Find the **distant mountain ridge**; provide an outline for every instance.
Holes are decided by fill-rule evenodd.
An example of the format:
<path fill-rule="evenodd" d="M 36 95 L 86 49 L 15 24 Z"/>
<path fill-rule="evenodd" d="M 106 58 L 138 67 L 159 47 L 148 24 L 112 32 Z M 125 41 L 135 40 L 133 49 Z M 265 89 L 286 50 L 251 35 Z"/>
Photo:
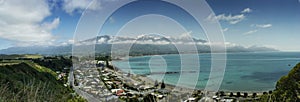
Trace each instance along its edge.
<path fill-rule="evenodd" d="M 179 43 L 177 42 L 184 43 L 206 43 L 207 41 L 205 40 L 194 38 L 187 36 L 182 36 L 175 38 L 177 37 L 166 37 L 155 35 L 142 35 L 135 37 L 116 36 L 112 36 L 104 35 L 102 36 L 98 36 L 94 38 L 81 41 L 80 43 L 91 43 L 96 41 L 97 44 L 120 44 L 129 43 L 146 44 L 152 44 L 157 45 L 166 44 Z"/>
<path fill-rule="evenodd" d="M 98 36 L 94 38 L 89 39 L 78 42 L 78 46 L 93 46 L 94 43 L 96 43 L 95 47 L 96 53 L 104 54 L 108 54 L 111 52 L 111 48 L 113 45 L 132 44 L 133 44 L 131 50 L 130 48 L 130 52 L 134 55 L 138 55 L 161 54 L 174 54 L 178 53 L 177 49 L 175 45 L 193 46 L 197 46 L 196 47 L 199 53 L 205 53 L 210 52 L 210 46 L 208 41 L 202 39 L 192 38 L 188 36 L 184 36 L 184 35 L 177 37 L 165 37 L 154 35 L 143 35 L 135 37 L 113 36 L 104 35 L 102 36 Z M 72 48 L 73 44 L 70 43 L 65 45 L 49 46 L 37 46 L 17 47 L 13 47 L 5 49 L 0 50 L 0 54 L 34 54 L 55 55 L 72 54 Z M 229 52 L 245 52 L 268 51 L 276 51 L 278 50 L 272 48 L 255 46 L 247 47 L 242 46 L 234 44 L 226 44 L 228 53 Z"/>

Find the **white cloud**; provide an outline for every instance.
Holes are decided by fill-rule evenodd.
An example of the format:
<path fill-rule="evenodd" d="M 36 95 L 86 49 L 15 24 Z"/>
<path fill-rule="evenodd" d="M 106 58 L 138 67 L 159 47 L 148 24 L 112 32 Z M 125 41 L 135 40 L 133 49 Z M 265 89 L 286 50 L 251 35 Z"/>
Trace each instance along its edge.
<path fill-rule="evenodd" d="M 240 12 L 243 13 L 248 13 L 252 12 L 252 9 L 248 8 L 246 8 L 242 11 Z"/>
<path fill-rule="evenodd" d="M 46 22 L 42 24 L 42 27 L 46 28 L 44 29 L 47 30 L 52 31 L 50 30 L 57 28 L 60 22 L 60 19 L 59 18 L 55 18 L 52 22 Z"/>
<path fill-rule="evenodd" d="M 43 20 L 47 17 L 51 15 L 51 14 L 47 1 L 41 0 L 5 0 L 0 6 L 0 38 L 10 40 L 14 42 L 18 45 L 24 45 L 22 46 L 36 44 L 34 45 L 46 44 L 50 44 L 54 41 L 54 37 L 51 33 L 51 30 L 55 29 L 59 24 L 60 20 L 59 18 L 54 19 L 52 22 L 44 22 Z"/>
<path fill-rule="evenodd" d="M 234 43 L 229 42 L 225 42 L 226 47 L 231 47 L 242 46 Z"/>
<path fill-rule="evenodd" d="M 191 38 L 192 31 L 187 31 L 189 32 L 185 32 L 183 33 L 177 37 L 174 38 L 178 39 L 191 39 L 192 37 Z"/>
<path fill-rule="evenodd" d="M 224 21 L 229 23 L 230 24 L 236 24 L 244 20 L 246 17 L 244 14 L 244 13 L 248 13 L 252 12 L 252 9 L 248 8 L 246 8 L 242 11 L 240 12 L 242 13 L 234 15 L 230 14 L 227 15 L 223 13 L 224 14 L 220 14 L 215 16 L 212 14 L 209 15 L 206 19 L 210 21 L 213 21 L 214 22 L 218 20 L 219 21 Z"/>
<path fill-rule="evenodd" d="M 225 21 L 231 24 L 236 24 L 240 22 L 246 18 L 247 17 L 243 14 L 233 15 L 229 14 L 229 15 L 222 14 L 215 16 L 212 14 L 208 16 L 207 19 L 207 20 L 212 21 L 217 21 L 217 20 L 221 21 Z"/>
<path fill-rule="evenodd" d="M 272 27 L 272 24 L 258 24 L 256 25 L 255 26 L 255 27 L 262 28 L 267 28 Z"/>
<path fill-rule="evenodd" d="M 250 30 L 252 31 L 245 32 L 244 35 L 252 34 L 257 32 L 259 30 Z"/>
<path fill-rule="evenodd" d="M 100 0 L 62 0 L 64 1 L 63 5 L 63 9 L 68 13 L 71 14 L 75 11 L 77 11 L 81 12 L 86 9 L 91 10 L 97 10 L 101 8 L 101 4 Z"/>
<path fill-rule="evenodd" d="M 229 28 L 225 28 L 221 31 L 225 32 L 229 30 Z"/>
<path fill-rule="evenodd" d="M 4 3 L 4 0 L 0 0 L 0 5 Z"/>
<path fill-rule="evenodd" d="M 58 46 L 62 45 L 61 46 L 71 45 L 69 44 L 74 44 L 74 40 L 73 39 L 69 39 L 69 40 L 62 42 L 60 43 L 62 44 L 57 44 Z"/>

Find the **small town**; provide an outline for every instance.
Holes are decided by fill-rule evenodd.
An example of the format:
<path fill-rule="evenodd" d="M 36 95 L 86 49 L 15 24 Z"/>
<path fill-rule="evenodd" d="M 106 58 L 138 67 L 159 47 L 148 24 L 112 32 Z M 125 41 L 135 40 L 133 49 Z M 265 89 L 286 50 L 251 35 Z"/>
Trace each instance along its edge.
<path fill-rule="evenodd" d="M 300 0 L 0 0 L 0 102 L 300 102 Z"/>
<path fill-rule="evenodd" d="M 237 93 L 229 92 L 222 92 L 224 91 L 216 92 L 211 92 L 198 90 L 194 90 L 186 88 L 182 88 L 179 90 L 173 90 L 175 86 L 165 84 L 163 80 L 161 82 L 155 81 L 145 76 L 122 72 L 111 65 L 111 62 L 108 62 L 109 65 L 105 65 L 105 61 L 86 61 L 85 63 L 81 63 L 81 67 L 86 66 L 91 67 L 91 64 L 96 64 L 95 68 L 77 68 L 72 72 L 70 72 L 70 77 L 72 73 L 74 74 L 74 82 L 70 81 L 69 82 L 70 85 L 74 84 L 74 88 L 78 94 L 84 97 L 89 101 L 112 101 L 137 102 L 141 101 L 150 102 L 163 102 L 167 101 L 174 102 L 172 101 L 189 102 L 207 101 L 212 102 L 230 102 L 255 100 L 259 100 L 259 96 L 263 94 L 269 94 L 265 92 L 263 93 L 252 93 L 252 95 L 246 93 L 235 92 Z M 73 78 L 69 78 L 69 80 Z"/>

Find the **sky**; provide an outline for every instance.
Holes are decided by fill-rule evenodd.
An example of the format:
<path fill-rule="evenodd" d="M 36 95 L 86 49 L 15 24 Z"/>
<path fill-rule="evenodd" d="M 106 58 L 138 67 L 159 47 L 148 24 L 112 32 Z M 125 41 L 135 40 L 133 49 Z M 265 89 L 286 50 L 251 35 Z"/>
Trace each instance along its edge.
<path fill-rule="evenodd" d="M 72 44 L 74 34 L 81 17 L 84 12 L 96 12 L 106 10 L 106 3 L 118 4 L 119 0 L 33 0 L 0 0 L 0 49 L 22 46 L 54 46 Z M 300 32 L 300 4 L 299 0 L 205 0 L 213 11 L 215 16 L 213 14 L 206 17 L 206 21 L 219 21 L 223 31 L 226 42 L 247 47 L 254 46 L 264 46 L 274 48 L 285 51 L 300 51 Z M 106 21 L 98 35 L 110 35 L 119 34 L 131 36 L 136 36 L 141 34 L 154 33 L 164 34 L 168 36 L 177 36 L 181 34 L 190 34 L 198 38 L 206 39 L 205 32 L 190 14 L 180 7 L 157 0 L 141 0 L 124 6 L 115 11 Z M 92 26 L 87 23 L 86 26 Z"/>

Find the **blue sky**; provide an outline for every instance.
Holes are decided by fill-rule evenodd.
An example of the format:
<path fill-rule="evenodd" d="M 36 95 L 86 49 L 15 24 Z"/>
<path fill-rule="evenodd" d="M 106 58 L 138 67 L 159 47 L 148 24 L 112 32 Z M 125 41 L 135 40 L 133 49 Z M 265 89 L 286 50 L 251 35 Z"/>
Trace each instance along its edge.
<path fill-rule="evenodd" d="M 207 20 L 219 20 L 225 36 L 226 42 L 244 46 L 265 46 L 287 51 L 300 51 L 300 40 L 298 40 L 300 37 L 300 2 L 297 0 L 207 0 L 207 2 L 217 16 L 207 17 Z M 73 35 L 80 17 L 82 13 L 92 0 L 50 0 L 46 1 L 40 0 L 0 0 L 0 49 L 4 49 L 9 47 L 38 45 L 43 46 L 51 46 L 67 44 L 72 42 Z M 203 31 L 191 16 L 182 9 L 176 6 L 167 4 L 157 0 L 147 0 L 149 1 L 138 2 L 130 4 L 121 8 L 112 15 L 107 21 L 100 34 L 113 34 L 120 30 L 121 33 L 127 33 L 124 35 L 136 35 L 140 33 L 150 33 L 151 30 L 160 30 L 151 33 L 168 33 L 176 35 L 187 32 L 196 37 L 206 39 Z M 116 3 L 120 1 L 116 0 L 97 0 L 86 10 L 97 12 L 97 10 L 105 10 L 105 3 Z M 156 15 L 147 15 L 138 19 L 128 22 L 139 15 L 145 14 L 158 14 Z M 170 20 L 159 15 L 167 16 L 181 24 L 181 25 L 177 25 Z M 126 22 L 128 27 L 121 30 L 120 29 Z M 180 26 L 182 26 L 186 29 L 180 29 Z"/>

